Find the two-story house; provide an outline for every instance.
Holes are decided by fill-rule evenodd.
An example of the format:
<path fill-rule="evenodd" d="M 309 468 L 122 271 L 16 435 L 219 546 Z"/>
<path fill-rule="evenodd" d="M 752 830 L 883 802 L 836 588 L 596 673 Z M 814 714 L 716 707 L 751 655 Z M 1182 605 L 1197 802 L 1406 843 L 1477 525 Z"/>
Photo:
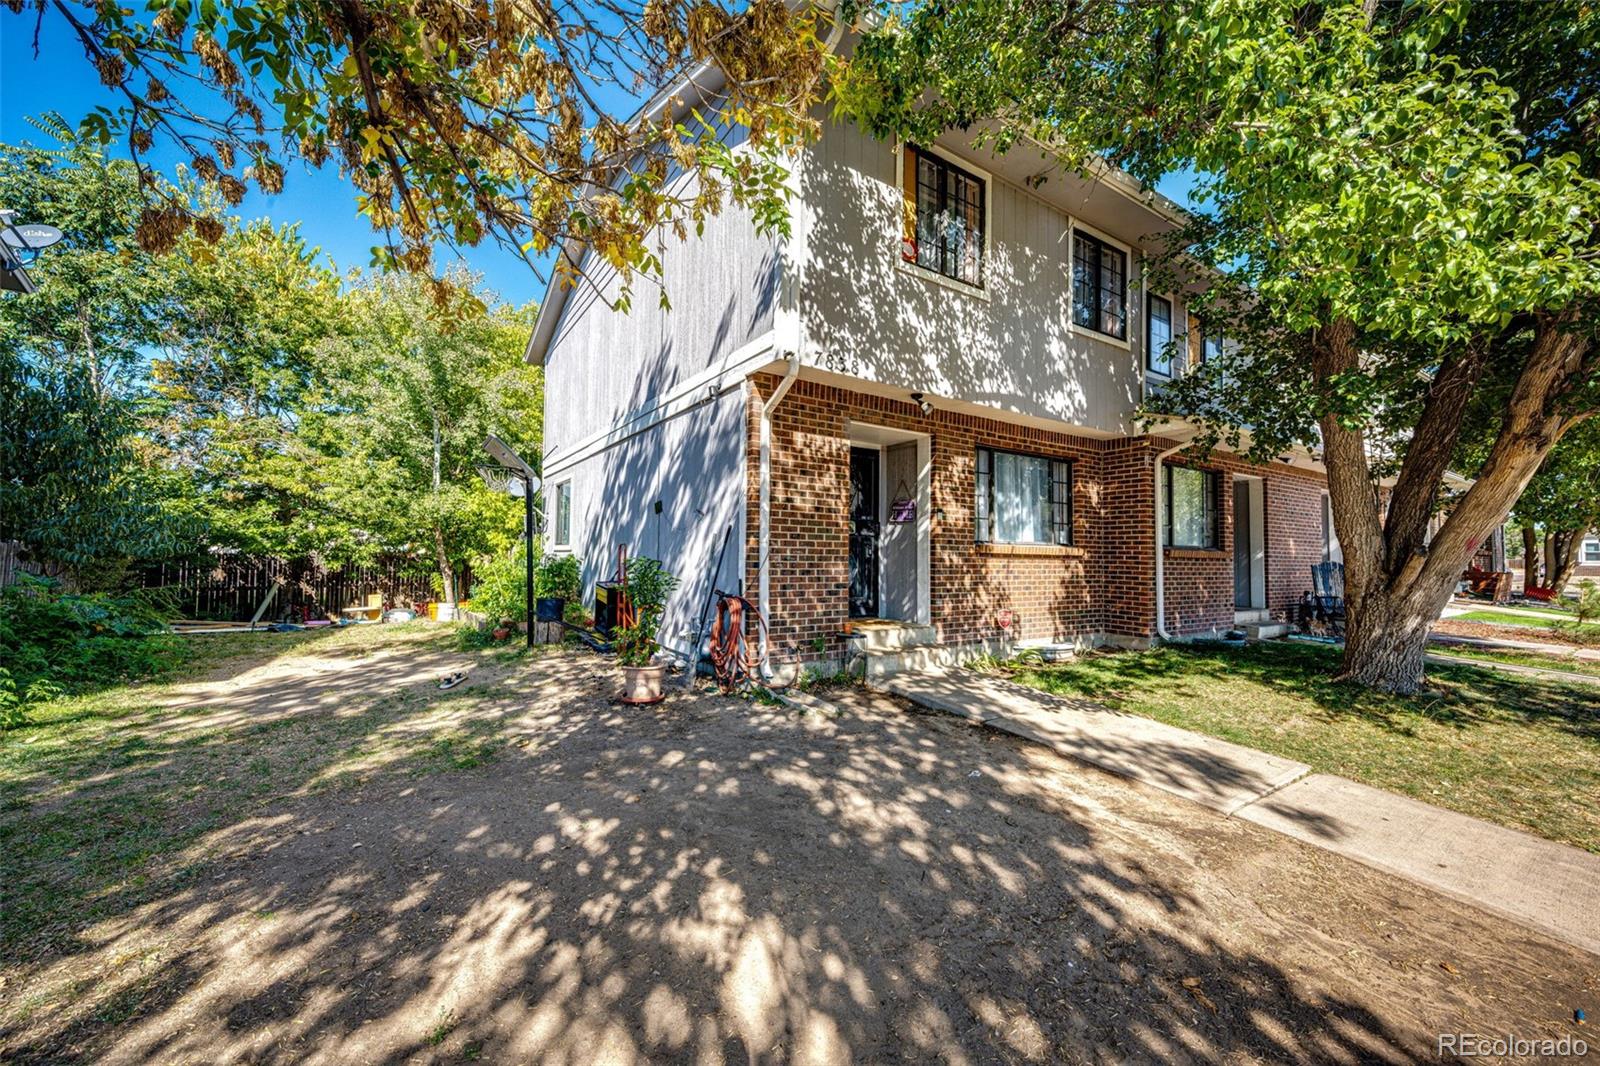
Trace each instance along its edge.
<path fill-rule="evenodd" d="M 1195 464 L 1179 452 L 1191 431 L 1178 422 L 1143 433 L 1132 417 L 1143 396 L 1221 342 L 1191 326 L 1183 292 L 1153 291 L 1144 279 L 1144 249 L 1179 220 L 1179 209 L 1114 170 L 1085 180 L 1022 150 L 994 156 L 955 131 L 921 147 L 876 140 L 849 124 L 825 120 L 822 135 L 792 167 L 792 233 L 765 236 L 736 208 L 707 223 L 701 238 L 663 244 L 669 312 L 640 297 L 628 315 L 608 310 L 618 279 L 588 261 L 589 283 L 549 291 L 527 353 L 546 373 L 546 548 L 580 554 L 589 585 L 612 572 L 618 544 L 661 559 L 682 581 L 663 630 L 664 646 L 686 655 L 709 588 L 742 589 L 768 617 L 773 664 L 839 664 L 847 631 L 886 630 L 877 643 L 931 645 L 900 663 L 933 662 L 1030 643 L 1129 644 L 1216 633 L 1288 613 L 1310 585 L 1310 566 L 1335 552 L 1322 467 L 1304 452 L 1263 467 L 1221 453 Z M 721 572 L 711 573 L 725 530 L 735 531 Z"/>

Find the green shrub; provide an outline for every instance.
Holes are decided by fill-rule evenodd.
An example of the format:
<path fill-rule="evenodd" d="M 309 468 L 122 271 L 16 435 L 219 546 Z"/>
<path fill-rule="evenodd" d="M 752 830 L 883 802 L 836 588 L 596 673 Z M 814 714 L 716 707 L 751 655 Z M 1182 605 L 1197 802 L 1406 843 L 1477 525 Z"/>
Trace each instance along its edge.
<path fill-rule="evenodd" d="M 505 618 L 519 623 L 526 619 L 525 600 L 525 546 L 520 540 L 507 552 L 483 559 L 473 570 L 474 580 L 471 592 L 471 609 L 485 617 L 492 628 Z"/>
<path fill-rule="evenodd" d="M 525 543 L 519 542 L 508 552 L 482 560 L 475 568 L 471 599 L 473 610 L 484 615 L 491 625 L 506 619 L 519 623 L 526 621 L 525 590 Z M 570 621 L 575 609 L 581 621 L 581 562 L 576 556 L 545 556 L 535 568 L 535 597 L 560 597 L 568 601 L 567 615 Z"/>
<path fill-rule="evenodd" d="M 573 554 L 556 556 L 547 556 L 539 562 L 535 576 L 535 593 L 537 597 L 560 597 L 570 604 L 580 602 L 582 597 L 581 560 Z"/>
<path fill-rule="evenodd" d="M 181 656 L 181 639 L 166 631 L 167 612 L 153 595 L 141 592 L 118 595 L 65 592 L 51 580 L 22 574 L 16 584 L 0 592 L 0 659 L 7 664 L 0 684 L 0 717 L 13 723 L 26 713 L 27 706 L 63 693 L 80 692 L 165 671 Z"/>
<path fill-rule="evenodd" d="M 1585 578 L 1578 582 L 1579 592 L 1574 609 L 1577 621 L 1582 624 L 1600 619 L 1600 587 L 1593 579 Z"/>
<path fill-rule="evenodd" d="M 677 579 L 663 568 L 659 561 L 643 556 L 633 556 L 627 562 L 627 592 L 633 615 L 632 624 L 621 628 L 614 643 L 618 661 L 627 666 L 646 666 L 659 647 L 657 638 L 667 598 L 678 583 Z"/>

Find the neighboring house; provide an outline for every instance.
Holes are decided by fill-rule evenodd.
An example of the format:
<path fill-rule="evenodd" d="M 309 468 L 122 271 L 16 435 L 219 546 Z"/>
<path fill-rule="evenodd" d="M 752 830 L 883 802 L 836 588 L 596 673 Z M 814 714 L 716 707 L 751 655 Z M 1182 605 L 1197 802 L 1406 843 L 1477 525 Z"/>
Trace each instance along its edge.
<path fill-rule="evenodd" d="M 1581 540 L 1577 547 L 1578 559 L 1568 584 L 1568 592 L 1575 592 L 1574 583 L 1585 578 L 1600 581 L 1600 530 L 1591 530 Z M 1517 587 L 1521 587 L 1524 571 L 1521 544 L 1513 542 L 1511 546 L 1517 552 L 1509 562 L 1516 575 Z"/>
<path fill-rule="evenodd" d="M 619 283 L 605 267 L 585 259 L 589 282 L 548 292 L 527 358 L 545 367 L 546 545 L 582 556 L 586 588 L 615 570 L 617 544 L 659 558 L 683 580 L 663 627 L 664 646 L 688 652 L 725 530 L 735 531 L 715 588 L 743 591 L 767 613 L 775 663 L 839 663 L 847 624 L 866 617 L 893 620 L 959 654 L 1039 643 L 1146 645 L 1158 639 L 1210 635 L 1291 612 L 1310 585 L 1310 566 L 1338 554 L 1320 464 L 1302 451 L 1263 467 L 1222 452 L 1199 464 L 1178 454 L 1193 430 L 1179 422 L 1142 434 L 1131 416 L 1144 396 L 1222 343 L 1190 322 L 1183 292 L 1150 292 L 1143 280 L 1143 247 L 1179 220 L 1179 209 L 1115 171 L 1083 180 L 1020 150 L 994 157 L 955 132 L 923 148 L 887 143 L 825 117 L 822 135 L 793 168 L 792 235 L 760 235 L 736 208 L 708 221 L 700 239 L 664 245 L 668 313 L 642 293 L 625 316 L 606 308 Z"/>

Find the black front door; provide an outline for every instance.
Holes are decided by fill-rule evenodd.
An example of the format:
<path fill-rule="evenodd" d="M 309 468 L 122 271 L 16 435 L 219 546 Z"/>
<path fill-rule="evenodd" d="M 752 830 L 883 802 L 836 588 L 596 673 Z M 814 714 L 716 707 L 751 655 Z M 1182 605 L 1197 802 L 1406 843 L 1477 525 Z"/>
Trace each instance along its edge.
<path fill-rule="evenodd" d="M 877 617 L 879 610 L 879 548 L 880 452 L 874 449 L 852 448 L 850 459 L 850 509 L 851 529 L 849 545 L 850 594 L 850 617 Z"/>

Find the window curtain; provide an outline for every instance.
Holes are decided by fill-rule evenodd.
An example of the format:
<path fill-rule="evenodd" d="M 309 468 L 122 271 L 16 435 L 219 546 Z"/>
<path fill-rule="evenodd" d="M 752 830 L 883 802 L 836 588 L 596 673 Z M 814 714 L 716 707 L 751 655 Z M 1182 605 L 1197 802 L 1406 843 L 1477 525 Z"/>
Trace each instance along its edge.
<path fill-rule="evenodd" d="M 1052 543 L 1050 462 L 1046 459 L 995 452 L 993 456 L 995 539 L 1002 543 Z"/>

